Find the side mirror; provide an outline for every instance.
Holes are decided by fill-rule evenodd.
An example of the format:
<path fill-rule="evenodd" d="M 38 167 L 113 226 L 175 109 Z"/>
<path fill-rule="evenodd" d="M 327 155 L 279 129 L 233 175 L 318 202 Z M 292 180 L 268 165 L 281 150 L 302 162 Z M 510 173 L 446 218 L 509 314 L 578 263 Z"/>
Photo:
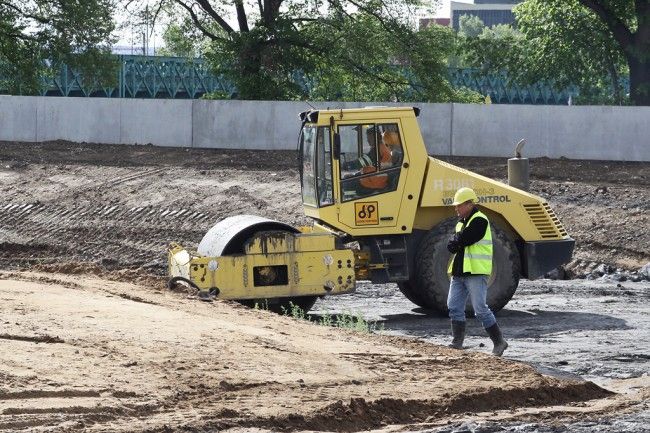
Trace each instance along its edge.
<path fill-rule="evenodd" d="M 337 133 L 334 134 L 333 156 L 334 160 L 339 160 L 340 156 L 341 148 L 341 144 L 340 135 Z"/>

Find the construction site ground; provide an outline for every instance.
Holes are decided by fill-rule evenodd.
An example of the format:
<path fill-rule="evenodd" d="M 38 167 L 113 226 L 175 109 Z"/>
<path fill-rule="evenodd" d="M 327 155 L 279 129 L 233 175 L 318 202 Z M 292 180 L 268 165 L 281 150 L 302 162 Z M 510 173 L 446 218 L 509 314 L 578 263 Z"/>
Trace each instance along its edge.
<path fill-rule="evenodd" d="M 471 318 L 466 351 L 446 349 L 448 320 L 431 314 L 406 301 L 394 285 L 359 284 L 357 293 L 319 300 L 308 318 L 315 322 L 338 317 L 361 316 L 376 323 L 374 334 L 334 328 L 222 301 L 204 303 L 188 292 L 167 290 L 165 282 L 166 246 L 175 241 L 193 248 L 214 223 L 230 215 L 257 214 L 299 226 L 309 223 L 302 212 L 295 152 L 229 151 L 51 142 L 35 144 L 3 142 L 0 151 L 0 431 L 117 431 L 121 432 L 214 431 L 305 431 L 550 432 L 646 432 L 650 421 L 650 351 L 650 283 L 647 278 L 650 240 L 650 165 L 644 163 L 531 159 L 531 191 L 547 199 L 577 243 L 573 261 L 553 276 L 568 279 L 523 281 L 512 302 L 497 316 L 511 345 L 502 359 L 489 356 L 490 344 L 479 325 Z M 453 164 L 505 181 L 506 161 L 500 158 L 443 158 Z"/>

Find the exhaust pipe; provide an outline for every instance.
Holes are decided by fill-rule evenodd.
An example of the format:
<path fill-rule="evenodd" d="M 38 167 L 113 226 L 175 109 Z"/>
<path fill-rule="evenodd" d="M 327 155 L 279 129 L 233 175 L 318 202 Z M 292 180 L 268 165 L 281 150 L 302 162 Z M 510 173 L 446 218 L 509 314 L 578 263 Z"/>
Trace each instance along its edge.
<path fill-rule="evenodd" d="M 508 159 L 507 167 L 508 175 L 508 183 L 509 185 L 525 191 L 529 191 L 530 184 L 529 183 L 529 162 L 528 158 L 522 158 L 521 153 L 523 147 L 525 143 L 525 139 L 521 139 L 517 144 L 515 148 L 515 157 Z"/>

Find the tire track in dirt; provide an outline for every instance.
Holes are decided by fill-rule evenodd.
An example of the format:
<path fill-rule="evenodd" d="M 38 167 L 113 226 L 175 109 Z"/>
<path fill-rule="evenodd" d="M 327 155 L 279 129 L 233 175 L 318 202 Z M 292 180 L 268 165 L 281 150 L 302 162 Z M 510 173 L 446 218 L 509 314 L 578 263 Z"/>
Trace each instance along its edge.
<path fill-rule="evenodd" d="M 118 419 L 128 420 L 132 417 L 143 417 L 148 416 L 157 411 L 160 406 L 154 402 L 126 397 L 122 397 L 115 393 L 102 397 L 98 391 L 68 391 L 59 393 L 46 391 L 34 390 L 32 395 L 11 400 L 12 405 L 0 411 L 0 431 L 16 431 L 35 427 L 67 425 L 65 431 L 85 431 L 87 426 L 111 422 Z M 25 404 L 35 399 L 42 400 L 42 407 L 35 407 Z"/>
<path fill-rule="evenodd" d="M 116 204 L 83 205 L 72 207 L 37 202 L 33 203 L 0 203 L 0 219 L 3 229 L 7 232 L 4 244 L 13 248 L 3 248 L 0 258 L 11 263 L 15 259 L 34 261 L 60 260 L 64 258 L 75 260 L 104 260 L 110 263 L 117 261 L 126 264 L 140 264 L 154 260 L 164 252 L 164 246 L 174 240 L 183 240 L 183 234 L 190 234 L 185 239 L 198 239 L 218 216 L 186 208 L 176 209 L 156 206 L 132 207 Z M 37 253 L 49 250 L 53 255 L 44 257 Z"/>

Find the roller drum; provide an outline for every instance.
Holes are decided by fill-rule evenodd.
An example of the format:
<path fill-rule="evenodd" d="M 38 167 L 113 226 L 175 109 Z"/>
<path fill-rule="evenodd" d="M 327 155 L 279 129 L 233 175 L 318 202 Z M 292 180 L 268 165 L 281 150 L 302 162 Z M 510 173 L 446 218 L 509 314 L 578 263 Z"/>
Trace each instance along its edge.
<path fill-rule="evenodd" d="M 240 254 L 244 252 L 244 245 L 247 240 L 253 237 L 256 233 L 264 231 L 281 231 L 293 233 L 298 233 L 299 230 L 287 224 L 255 215 L 238 215 L 226 218 L 216 224 L 208 231 L 199 244 L 197 251 L 201 255 L 213 257 L 231 254 Z"/>

